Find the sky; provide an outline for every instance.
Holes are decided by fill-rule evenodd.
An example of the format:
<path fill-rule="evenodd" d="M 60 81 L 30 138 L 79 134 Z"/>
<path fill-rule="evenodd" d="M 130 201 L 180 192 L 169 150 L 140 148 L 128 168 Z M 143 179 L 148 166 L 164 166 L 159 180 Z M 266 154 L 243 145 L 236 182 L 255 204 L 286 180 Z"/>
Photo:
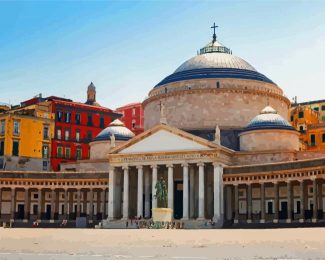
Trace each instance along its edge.
<path fill-rule="evenodd" d="M 20 1 L 0 2 L 0 102 L 17 104 L 40 93 L 45 97 L 52 95 L 68 98 L 85 103 L 87 86 L 93 81 L 97 91 L 97 101 L 102 105 L 113 109 L 131 102 L 143 101 L 151 89 L 165 77 L 172 73 L 186 60 L 196 55 L 197 51 L 211 40 L 212 34 L 210 27 L 214 22 L 218 25 L 217 39 L 233 51 L 233 54 L 244 59 L 281 87 L 288 98 L 298 97 L 298 102 L 321 99 L 325 99 L 325 1 L 159 1 Z"/>

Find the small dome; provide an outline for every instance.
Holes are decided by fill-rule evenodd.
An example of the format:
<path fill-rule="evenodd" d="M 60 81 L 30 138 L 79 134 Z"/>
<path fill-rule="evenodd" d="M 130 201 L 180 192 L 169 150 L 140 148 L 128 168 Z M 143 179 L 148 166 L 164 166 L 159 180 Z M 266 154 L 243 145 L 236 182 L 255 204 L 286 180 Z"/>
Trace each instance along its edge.
<path fill-rule="evenodd" d="M 278 129 L 291 130 L 296 131 L 290 124 L 287 120 L 285 120 L 282 116 L 278 114 L 276 110 L 269 106 L 267 106 L 261 111 L 259 115 L 252 119 L 245 129 L 243 130 L 246 131 L 260 130 L 269 129 Z"/>
<path fill-rule="evenodd" d="M 122 122 L 118 119 L 115 120 L 109 124 L 109 126 L 103 130 L 95 137 L 94 141 L 98 141 L 111 140 L 111 137 L 114 133 L 115 139 L 115 140 L 120 141 L 126 141 L 132 138 L 135 134 L 125 126 L 123 122 Z"/>

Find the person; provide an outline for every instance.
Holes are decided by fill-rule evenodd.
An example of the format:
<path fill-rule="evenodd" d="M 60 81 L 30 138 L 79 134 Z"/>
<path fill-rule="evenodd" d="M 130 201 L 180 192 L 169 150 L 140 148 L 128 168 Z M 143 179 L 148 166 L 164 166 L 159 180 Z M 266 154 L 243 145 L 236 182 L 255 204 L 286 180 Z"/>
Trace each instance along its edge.
<path fill-rule="evenodd" d="M 66 227 L 67 223 L 67 220 L 65 219 L 63 219 L 61 225 L 59 226 L 64 227 Z"/>

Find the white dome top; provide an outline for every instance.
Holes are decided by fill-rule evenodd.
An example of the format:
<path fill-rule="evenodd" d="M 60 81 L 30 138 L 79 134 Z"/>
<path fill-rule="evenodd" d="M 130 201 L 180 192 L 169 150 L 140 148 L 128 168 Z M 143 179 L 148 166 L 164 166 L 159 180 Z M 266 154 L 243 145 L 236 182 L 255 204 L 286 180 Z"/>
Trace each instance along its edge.
<path fill-rule="evenodd" d="M 190 59 L 185 62 L 179 67 L 176 69 L 175 73 L 189 70 L 207 68 L 224 68 L 241 69 L 245 70 L 256 71 L 256 69 L 247 62 L 239 57 L 226 53 L 214 52 L 210 52 L 212 53 L 207 53 L 199 55 L 196 56 Z"/>

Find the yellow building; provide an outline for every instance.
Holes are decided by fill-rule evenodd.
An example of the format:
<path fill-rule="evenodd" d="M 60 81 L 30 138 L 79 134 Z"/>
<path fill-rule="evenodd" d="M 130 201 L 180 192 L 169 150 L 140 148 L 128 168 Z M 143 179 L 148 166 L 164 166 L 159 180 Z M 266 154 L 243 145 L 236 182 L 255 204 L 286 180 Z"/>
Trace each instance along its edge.
<path fill-rule="evenodd" d="M 50 112 L 50 106 L 46 103 L 39 103 L 39 104 L 23 107 L 15 108 L 0 114 L 0 168 L 8 170 L 49 170 L 50 164 L 51 139 L 54 133 L 54 114 Z"/>
<path fill-rule="evenodd" d="M 304 150 L 325 151 L 325 121 L 321 120 L 325 118 L 325 101 L 320 103 L 309 102 L 297 104 L 293 104 L 291 110 L 290 114 L 290 118 L 292 126 L 296 128 L 300 133 L 300 139 L 302 146 Z"/>

